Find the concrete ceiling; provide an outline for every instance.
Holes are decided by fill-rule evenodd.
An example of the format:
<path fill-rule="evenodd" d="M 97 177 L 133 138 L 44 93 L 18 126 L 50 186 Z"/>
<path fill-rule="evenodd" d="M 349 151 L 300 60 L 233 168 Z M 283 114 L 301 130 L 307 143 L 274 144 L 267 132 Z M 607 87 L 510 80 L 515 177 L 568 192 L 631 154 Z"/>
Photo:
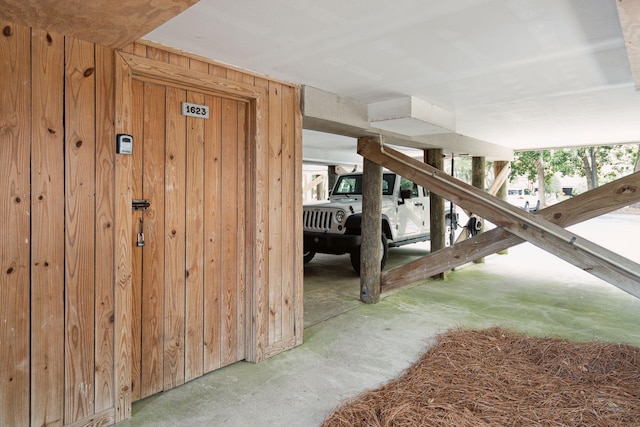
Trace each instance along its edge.
<path fill-rule="evenodd" d="M 232 2 L 203 0 L 148 34 L 145 38 L 254 71 L 319 89 L 368 104 L 411 96 L 450 112 L 455 116 L 455 133 L 515 149 L 640 141 L 640 95 L 635 90 L 616 7 L 616 0 L 368 0 L 327 0 L 320 2 L 308 0 L 236 0 Z"/>

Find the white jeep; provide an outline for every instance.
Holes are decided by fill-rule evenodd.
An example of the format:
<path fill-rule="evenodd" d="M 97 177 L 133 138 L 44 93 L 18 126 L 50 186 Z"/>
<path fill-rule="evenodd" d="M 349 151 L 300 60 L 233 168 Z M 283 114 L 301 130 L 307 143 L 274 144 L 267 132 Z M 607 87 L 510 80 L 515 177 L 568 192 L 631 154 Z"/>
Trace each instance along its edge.
<path fill-rule="evenodd" d="M 303 205 L 304 257 L 304 263 L 310 262 L 316 253 L 334 254 L 338 255 L 349 253 L 353 269 L 359 274 L 361 263 L 360 256 L 362 205 L 362 173 L 352 173 L 339 176 L 327 202 Z M 384 172 L 382 183 L 382 247 L 381 268 L 386 264 L 388 248 L 430 240 L 430 212 L 429 192 L 424 188 L 394 173 Z M 451 223 L 450 209 L 446 211 L 446 239 L 447 244 L 455 239 L 452 230 L 457 230 L 459 215 L 454 208 L 455 222 Z"/>

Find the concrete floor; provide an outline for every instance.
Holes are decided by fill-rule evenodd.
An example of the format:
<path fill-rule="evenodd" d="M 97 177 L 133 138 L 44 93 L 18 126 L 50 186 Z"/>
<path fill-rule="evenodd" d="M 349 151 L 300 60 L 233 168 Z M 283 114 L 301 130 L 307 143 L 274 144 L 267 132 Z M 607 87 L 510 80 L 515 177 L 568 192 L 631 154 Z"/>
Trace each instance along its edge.
<path fill-rule="evenodd" d="M 640 345 L 640 300 L 528 244 L 523 244 L 509 250 L 509 254 L 488 256 L 483 264 L 471 264 L 449 274 L 446 281 L 424 281 L 387 295 L 377 305 L 363 305 L 358 301 L 359 279 L 351 269 L 348 257 L 319 256 L 305 267 L 305 344 L 258 364 L 238 363 L 207 375 L 175 389 L 134 403 L 132 419 L 120 425 L 127 426 L 317 426 L 338 404 L 360 392 L 377 386 L 397 376 L 417 359 L 434 341 L 436 335 L 453 327 L 482 328 L 497 325 L 539 336 L 558 336 L 580 341 L 603 340 Z M 639 262 L 640 215 L 616 213 L 573 227 L 574 232 Z M 389 266 L 396 265 L 428 252 L 428 244 L 417 244 L 390 250 Z"/>

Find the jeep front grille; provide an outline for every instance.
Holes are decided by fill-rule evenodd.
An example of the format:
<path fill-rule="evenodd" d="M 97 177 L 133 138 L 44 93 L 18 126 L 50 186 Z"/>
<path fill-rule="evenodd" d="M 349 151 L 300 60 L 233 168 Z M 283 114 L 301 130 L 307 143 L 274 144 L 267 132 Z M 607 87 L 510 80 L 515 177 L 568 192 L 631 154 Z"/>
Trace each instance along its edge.
<path fill-rule="evenodd" d="M 330 231 L 333 218 L 333 212 L 329 211 L 315 210 L 305 210 L 303 214 L 303 223 L 304 229 L 312 231 L 323 231 Z"/>

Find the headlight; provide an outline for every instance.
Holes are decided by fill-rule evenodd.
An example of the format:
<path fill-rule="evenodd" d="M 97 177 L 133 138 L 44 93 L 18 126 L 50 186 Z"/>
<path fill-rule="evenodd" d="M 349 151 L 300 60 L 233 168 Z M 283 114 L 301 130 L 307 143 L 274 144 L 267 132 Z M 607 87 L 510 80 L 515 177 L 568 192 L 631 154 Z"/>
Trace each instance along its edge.
<path fill-rule="evenodd" d="M 336 216 L 335 217 L 337 221 L 338 222 L 342 222 L 344 219 L 345 215 L 345 211 L 341 210 L 340 210 L 336 212 Z"/>

